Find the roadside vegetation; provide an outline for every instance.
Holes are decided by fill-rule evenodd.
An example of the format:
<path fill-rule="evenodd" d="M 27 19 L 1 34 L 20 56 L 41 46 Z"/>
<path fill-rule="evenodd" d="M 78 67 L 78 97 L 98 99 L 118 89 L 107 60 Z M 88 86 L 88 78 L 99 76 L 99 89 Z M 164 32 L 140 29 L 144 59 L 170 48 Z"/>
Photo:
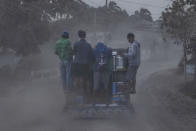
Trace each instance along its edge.
<path fill-rule="evenodd" d="M 114 1 L 110 1 L 107 9 L 106 6 L 97 8 L 91 7 L 85 3 L 80 0 L 70 0 L 68 1 L 62 0 L 15 0 L 0 0 L 0 19 L 1 17 L 0 26 L 1 30 L 0 31 L 0 46 L 2 50 L 11 49 L 16 52 L 17 55 L 25 56 L 34 53 L 39 52 L 39 45 L 42 44 L 50 39 L 50 37 L 54 35 L 55 31 L 68 30 L 72 32 L 79 28 L 87 28 L 93 30 L 97 29 L 102 30 L 109 30 L 115 27 L 120 24 L 145 20 L 151 22 L 153 21 L 151 14 L 147 9 L 142 9 L 138 11 L 134 14 L 130 16 L 127 12 L 119 7 Z M 95 25 L 95 14 L 96 16 L 96 28 Z"/>
<path fill-rule="evenodd" d="M 173 0 L 173 1 L 170 7 L 166 8 L 164 12 L 162 14 L 162 29 L 166 32 L 164 33 L 168 35 L 166 36 L 171 36 L 175 41 L 176 44 L 186 44 L 190 41 L 190 37 L 195 33 L 196 33 L 196 23 L 195 25 L 196 17 L 196 1 L 194 0 Z"/>
<path fill-rule="evenodd" d="M 161 26 L 165 36 L 170 37 L 173 39 L 175 44 L 182 45 L 184 49 L 184 55 L 179 65 L 179 66 L 183 67 L 180 69 L 184 70 L 185 74 L 185 79 L 187 79 L 187 64 L 190 63 L 196 67 L 196 59 L 195 55 L 196 51 L 195 52 L 196 42 L 196 38 L 195 40 L 196 34 L 196 1 L 194 0 L 173 0 L 171 6 L 165 9 L 165 10 L 162 14 L 162 26 Z M 195 87 L 196 74 L 195 70 L 193 76 L 194 77 L 194 81 L 191 81 L 191 83 L 187 84 L 186 87 Z M 188 60 L 188 56 L 191 56 L 191 59 Z"/>
<path fill-rule="evenodd" d="M 138 10 L 133 14 L 128 14 L 126 10 L 121 9 L 116 2 L 112 1 L 109 2 L 107 8 L 106 6 L 98 7 L 99 8 L 92 7 L 85 3 L 81 0 L 13 0 L 0 0 L 0 37 L 0 56 L 8 55 L 10 52 L 20 58 L 20 61 L 14 70 L 7 66 L 0 67 L 0 73 L 4 78 L 12 76 L 17 73 L 18 74 L 29 72 L 37 66 L 39 68 L 40 64 L 39 56 L 35 56 L 40 53 L 40 46 L 46 43 L 54 43 L 56 38 L 60 36 L 62 32 L 66 30 L 66 31 L 70 32 L 73 41 L 76 41 L 75 33 L 78 29 L 82 29 L 86 30 L 92 34 L 95 32 L 116 32 L 115 38 L 117 36 L 129 28 L 139 28 L 143 27 L 147 28 L 151 28 L 152 23 L 154 22 L 150 10 L 143 8 Z M 23 76 L 27 77 L 29 73 L 28 74 Z M 5 71 L 7 72 L 5 76 Z"/>

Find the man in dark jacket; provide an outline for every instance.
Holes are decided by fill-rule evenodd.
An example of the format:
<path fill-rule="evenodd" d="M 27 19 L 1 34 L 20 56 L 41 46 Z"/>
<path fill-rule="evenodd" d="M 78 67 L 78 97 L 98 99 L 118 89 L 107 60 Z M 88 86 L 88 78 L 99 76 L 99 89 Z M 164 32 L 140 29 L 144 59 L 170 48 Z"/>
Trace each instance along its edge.
<path fill-rule="evenodd" d="M 80 39 L 79 41 L 74 44 L 73 52 L 74 54 L 74 62 L 73 60 L 74 66 L 73 70 L 74 74 L 74 87 L 75 87 L 79 90 L 86 92 L 89 91 L 90 87 L 90 77 L 92 73 L 92 69 L 93 59 L 93 50 L 90 44 L 85 40 L 86 36 L 86 32 L 81 30 L 77 32 Z"/>

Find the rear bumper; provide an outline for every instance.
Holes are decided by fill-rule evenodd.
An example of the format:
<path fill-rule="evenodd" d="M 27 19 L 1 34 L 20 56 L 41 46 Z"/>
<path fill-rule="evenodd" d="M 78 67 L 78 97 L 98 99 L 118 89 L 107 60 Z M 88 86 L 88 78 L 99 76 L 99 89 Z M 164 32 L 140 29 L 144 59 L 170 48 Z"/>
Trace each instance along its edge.
<path fill-rule="evenodd" d="M 79 106 L 71 107 L 68 108 L 68 112 L 72 114 L 78 114 L 79 112 L 79 115 L 83 114 L 85 116 L 95 116 L 99 115 L 97 116 L 103 116 L 101 115 L 105 116 L 114 114 L 119 113 L 127 112 L 128 110 L 128 112 L 134 108 L 130 105 L 131 106 L 125 105 L 109 104 L 110 105 L 104 104 L 96 104 L 94 105 L 90 104 L 88 105 L 83 105 Z"/>

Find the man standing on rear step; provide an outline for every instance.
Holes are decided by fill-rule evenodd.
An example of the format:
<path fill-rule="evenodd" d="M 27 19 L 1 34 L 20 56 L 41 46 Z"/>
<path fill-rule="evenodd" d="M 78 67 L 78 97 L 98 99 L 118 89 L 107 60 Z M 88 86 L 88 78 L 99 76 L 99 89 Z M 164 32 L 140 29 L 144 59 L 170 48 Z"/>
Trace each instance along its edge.
<path fill-rule="evenodd" d="M 94 56 L 95 60 L 94 65 L 94 87 L 93 89 L 94 99 L 95 97 L 94 101 L 95 103 L 99 103 L 97 101 L 101 96 L 108 104 L 109 88 L 110 78 L 112 70 L 111 67 L 112 55 L 112 51 L 103 43 L 99 42 L 96 46 L 94 50 Z M 107 101 L 106 99 L 107 97 Z M 98 99 L 97 98 L 98 96 Z"/>
<path fill-rule="evenodd" d="M 56 42 L 56 48 L 55 52 L 57 56 L 58 54 L 60 61 L 60 69 L 62 81 L 64 92 L 66 93 L 71 87 L 70 71 L 72 58 L 72 48 L 71 43 L 69 39 L 69 34 L 68 32 L 64 32 L 62 35 L 62 38 Z"/>
<path fill-rule="evenodd" d="M 127 76 L 126 76 L 129 83 L 130 91 L 131 94 L 136 94 L 136 77 L 137 71 L 140 65 L 141 60 L 140 55 L 140 43 L 135 40 L 135 35 L 132 33 L 128 33 L 127 38 L 129 43 L 128 54 L 128 67 Z"/>
<path fill-rule="evenodd" d="M 94 59 L 93 52 L 93 50 L 91 46 L 86 40 L 86 32 L 81 30 L 79 32 L 78 30 L 78 35 L 80 39 L 80 40 L 75 43 L 74 46 L 73 50 L 74 56 L 73 64 L 74 64 L 73 70 L 74 76 L 74 87 L 78 89 L 76 90 L 83 95 L 84 95 L 86 101 L 86 98 L 92 93 L 90 93 L 92 89 L 90 88 L 92 83 L 91 82 L 93 71 L 92 67 Z"/>

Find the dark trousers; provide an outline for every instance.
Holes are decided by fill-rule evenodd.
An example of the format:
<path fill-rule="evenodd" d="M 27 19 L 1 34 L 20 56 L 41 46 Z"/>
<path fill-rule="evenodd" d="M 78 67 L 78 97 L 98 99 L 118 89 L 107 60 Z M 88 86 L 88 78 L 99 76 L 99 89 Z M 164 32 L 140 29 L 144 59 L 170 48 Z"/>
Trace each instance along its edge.
<path fill-rule="evenodd" d="M 84 97 L 85 102 L 88 102 L 89 98 L 92 94 L 92 87 L 93 75 L 92 75 L 93 73 L 90 65 L 88 64 L 73 64 L 72 73 L 73 71 L 73 87 L 75 91 L 78 95 L 80 95 Z"/>

